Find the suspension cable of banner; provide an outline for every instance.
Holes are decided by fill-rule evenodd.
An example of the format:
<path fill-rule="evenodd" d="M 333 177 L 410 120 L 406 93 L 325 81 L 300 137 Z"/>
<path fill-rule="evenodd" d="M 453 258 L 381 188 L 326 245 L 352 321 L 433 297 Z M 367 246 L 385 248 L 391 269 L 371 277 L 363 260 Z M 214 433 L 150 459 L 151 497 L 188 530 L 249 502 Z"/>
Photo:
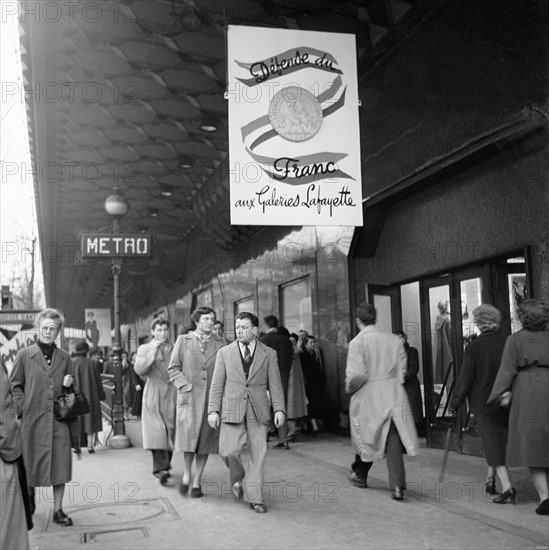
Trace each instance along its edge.
<path fill-rule="evenodd" d="M 228 72 L 229 68 L 228 47 L 228 34 L 227 19 L 226 0 L 223 0 L 223 11 L 224 33 L 225 60 L 226 61 L 225 82 L 225 86 L 224 99 L 228 101 Z"/>

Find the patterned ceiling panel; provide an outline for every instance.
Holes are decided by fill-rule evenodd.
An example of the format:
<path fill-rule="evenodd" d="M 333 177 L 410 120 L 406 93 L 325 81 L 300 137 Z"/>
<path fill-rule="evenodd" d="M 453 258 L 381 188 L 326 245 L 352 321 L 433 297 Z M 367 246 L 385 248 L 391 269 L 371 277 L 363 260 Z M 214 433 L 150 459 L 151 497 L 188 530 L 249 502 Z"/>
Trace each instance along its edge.
<path fill-rule="evenodd" d="M 114 128 L 118 126 L 118 122 L 113 118 L 109 112 L 102 107 L 95 105 L 84 106 L 81 110 L 72 110 L 68 116 L 76 123 L 81 124 L 84 129 L 91 126 L 98 128 Z"/>
<path fill-rule="evenodd" d="M 170 96 L 170 92 L 157 76 L 157 75 L 151 72 L 148 76 L 133 75 L 125 77 L 118 77 L 108 83 L 114 94 L 117 90 L 119 94 L 118 99 L 125 98 L 129 99 L 136 98 L 145 100 L 160 99 Z"/>
<path fill-rule="evenodd" d="M 101 133 L 113 142 L 119 142 L 134 145 L 139 145 L 144 143 L 148 140 L 146 133 L 138 126 L 129 123 L 123 127 L 119 127 L 111 129 L 106 129 Z"/>
<path fill-rule="evenodd" d="M 177 141 L 184 141 L 188 139 L 188 134 L 183 124 L 177 121 L 167 121 L 154 124 L 145 124 L 140 128 L 151 138 L 168 142 Z"/>
<path fill-rule="evenodd" d="M 59 66 L 62 68 L 69 69 L 73 67 L 77 67 L 86 74 L 97 76 L 114 76 L 131 74 L 133 70 L 130 64 L 122 57 L 113 51 L 111 47 L 109 52 L 99 51 L 99 48 L 86 50 L 79 50 L 75 52 L 69 57 L 62 54 L 57 55 L 64 57 L 65 62 Z"/>
<path fill-rule="evenodd" d="M 198 118 L 201 114 L 199 108 L 191 104 L 189 101 L 180 99 L 176 94 L 172 99 L 160 100 L 152 101 L 150 105 L 158 117 L 164 117 L 168 119 L 183 120 L 190 118 Z"/>

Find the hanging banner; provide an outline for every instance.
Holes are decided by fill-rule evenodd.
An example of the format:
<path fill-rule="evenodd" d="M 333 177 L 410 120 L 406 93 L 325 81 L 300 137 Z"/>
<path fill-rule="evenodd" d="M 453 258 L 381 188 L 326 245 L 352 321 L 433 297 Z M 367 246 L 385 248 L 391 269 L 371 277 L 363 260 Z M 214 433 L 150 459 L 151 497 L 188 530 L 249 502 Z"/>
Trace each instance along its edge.
<path fill-rule="evenodd" d="M 239 26 L 228 26 L 228 78 L 231 223 L 235 225 L 335 225 L 362 226 L 362 195 L 355 35 Z"/>

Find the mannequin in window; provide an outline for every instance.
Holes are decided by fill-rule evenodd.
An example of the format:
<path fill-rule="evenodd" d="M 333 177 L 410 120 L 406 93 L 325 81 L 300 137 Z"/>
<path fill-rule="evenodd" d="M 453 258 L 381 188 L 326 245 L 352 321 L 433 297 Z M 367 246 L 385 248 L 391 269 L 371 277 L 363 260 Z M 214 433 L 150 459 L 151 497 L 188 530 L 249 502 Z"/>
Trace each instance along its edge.
<path fill-rule="evenodd" d="M 436 350 L 434 374 L 434 384 L 443 384 L 445 376 L 453 359 L 451 347 L 451 331 L 450 308 L 448 301 L 440 301 L 437 306 L 439 313 L 435 323 L 436 339 Z"/>

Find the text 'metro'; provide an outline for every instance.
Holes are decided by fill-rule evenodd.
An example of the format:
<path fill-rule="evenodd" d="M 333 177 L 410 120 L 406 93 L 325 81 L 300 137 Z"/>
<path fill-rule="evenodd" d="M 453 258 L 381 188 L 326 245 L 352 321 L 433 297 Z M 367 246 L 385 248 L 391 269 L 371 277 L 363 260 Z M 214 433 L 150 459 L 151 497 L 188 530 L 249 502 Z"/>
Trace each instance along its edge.
<path fill-rule="evenodd" d="M 81 253 L 83 258 L 118 257 L 126 258 L 130 257 L 134 258 L 139 257 L 150 257 L 152 253 L 152 240 L 151 235 L 143 234 L 103 234 L 94 233 L 90 234 L 83 234 L 81 240 Z"/>

